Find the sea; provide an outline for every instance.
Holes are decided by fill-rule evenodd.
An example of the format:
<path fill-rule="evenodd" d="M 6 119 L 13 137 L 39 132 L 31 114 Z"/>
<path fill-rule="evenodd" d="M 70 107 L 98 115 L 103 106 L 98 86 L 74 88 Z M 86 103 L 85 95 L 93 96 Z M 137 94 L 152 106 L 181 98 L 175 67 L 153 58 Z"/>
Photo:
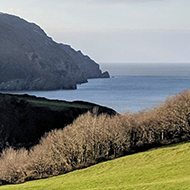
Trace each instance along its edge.
<path fill-rule="evenodd" d="M 109 107 L 120 113 L 129 112 L 135 113 L 141 111 L 145 109 L 150 109 L 163 103 L 170 97 L 183 91 L 190 89 L 190 63 L 122 63 L 102 63 L 100 68 L 104 71 L 110 71 L 110 78 L 94 79 L 89 79 L 88 82 L 77 86 L 77 90 L 66 90 L 44 91 L 31 91 L 9 92 L 7 93 L 21 94 L 25 94 L 34 95 L 38 97 L 44 97 L 50 99 L 55 99 L 71 101 L 81 100 L 90 102 Z"/>

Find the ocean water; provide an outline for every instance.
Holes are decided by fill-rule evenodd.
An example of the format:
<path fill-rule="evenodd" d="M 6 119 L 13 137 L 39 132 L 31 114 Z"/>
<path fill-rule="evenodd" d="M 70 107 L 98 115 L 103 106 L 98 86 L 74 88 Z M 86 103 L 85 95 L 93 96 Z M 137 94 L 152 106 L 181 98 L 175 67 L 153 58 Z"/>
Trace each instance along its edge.
<path fill-rule="evenodd" d="M 77 90 L 67 90 L 45 91 L 33 91 L 11 92 L 10 93 L 26 94 L 34 95 L 40 97 L 45 97 L 49 99 L 57 99 L 70 101 L 79 100 L 91 102 L 105 106 L 110 107 L 120 113 L 127 111 L 136 112 L 140 111 L 144 109 L 150 109 L 164 102 L 167 98 L 185 90 L 190 89 L 190 64 L 144 64 L 106 64 L 102 65 L 103 70 L 108 70 L 111 74 L 111 78 L 107 79 L 92 79 L 88 80 L 88 83 L 82 84 L 78 86 Z"/>

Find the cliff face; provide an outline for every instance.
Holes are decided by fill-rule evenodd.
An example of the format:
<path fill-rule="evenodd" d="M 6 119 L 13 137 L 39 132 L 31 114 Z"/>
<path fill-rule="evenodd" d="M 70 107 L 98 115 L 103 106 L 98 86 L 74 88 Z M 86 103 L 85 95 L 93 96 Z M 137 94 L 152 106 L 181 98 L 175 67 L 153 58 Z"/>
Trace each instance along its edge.
<path fill-rule="evenodd" d="M 86 82 L 88 78 L 100 78 L 104 76 L 99 68 L 99 65 L 92 60 L 88 56 L 84 56 L 80 51 L 76 51 L 69 46 L 68 45 L 58 44 L 49 37 L 46 34 L 40 27 L 33 23 L 30 23 L 18 17 L 6 14 L 0 14 L 0 90 L 40 90 L 69 89 L 75 89 L 77 84 Z"/>

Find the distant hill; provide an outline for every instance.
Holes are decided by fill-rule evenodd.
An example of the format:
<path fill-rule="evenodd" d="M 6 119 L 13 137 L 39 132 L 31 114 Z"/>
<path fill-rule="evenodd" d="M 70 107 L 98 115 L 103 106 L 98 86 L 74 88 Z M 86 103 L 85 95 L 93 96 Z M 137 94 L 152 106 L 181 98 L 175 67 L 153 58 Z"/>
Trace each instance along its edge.
<path fill-rule="evenodd" d="M 77 84 L 87 82 L 87 79 L 94 78 L 109 77 L 109 72 L 102 73 L 98 64 L 89 57 L 82 54 L 81 51 L 76 51 L 69 46 L 70 45 L 59 44 L 52 40 L 40 27 L 33 23 L 30 23 L 16 16 L 5 14 L 0 14 L 0 90 L 43 90 L 66 89 L 75 89 Z"/>

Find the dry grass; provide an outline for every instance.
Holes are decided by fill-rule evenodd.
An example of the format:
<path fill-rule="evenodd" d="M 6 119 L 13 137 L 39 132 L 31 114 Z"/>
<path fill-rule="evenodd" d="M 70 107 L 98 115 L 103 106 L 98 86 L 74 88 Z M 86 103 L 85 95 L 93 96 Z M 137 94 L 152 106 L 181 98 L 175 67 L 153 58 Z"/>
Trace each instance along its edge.
<path fill-rule="evenodd" d="M 123 115 L 117 115 L 113 117 L 102 115 L 97 116 L 96 112 L 83 115 L 76 119 L 73 124 L 68 126 L 62 130 L 55 130 L 45 136 L 41 140 L 40 144 L 36 146 L 29 152 L 25 150 L 18 150 L 8 149 L 3 152 L 0 158 L 0 180 L 4 183 L 19 183 L 27 180 L 44 178 L 61 174 L 80 168 L 89 166 L 105 160 L 111 159 L 156 147 L 173 143 L 188 141 L 190 138 L 190 91 L 186 91 L 170 98 L 163 104 L 151 110 L 144 111 L 134 114 L 127 113 Z"/>

